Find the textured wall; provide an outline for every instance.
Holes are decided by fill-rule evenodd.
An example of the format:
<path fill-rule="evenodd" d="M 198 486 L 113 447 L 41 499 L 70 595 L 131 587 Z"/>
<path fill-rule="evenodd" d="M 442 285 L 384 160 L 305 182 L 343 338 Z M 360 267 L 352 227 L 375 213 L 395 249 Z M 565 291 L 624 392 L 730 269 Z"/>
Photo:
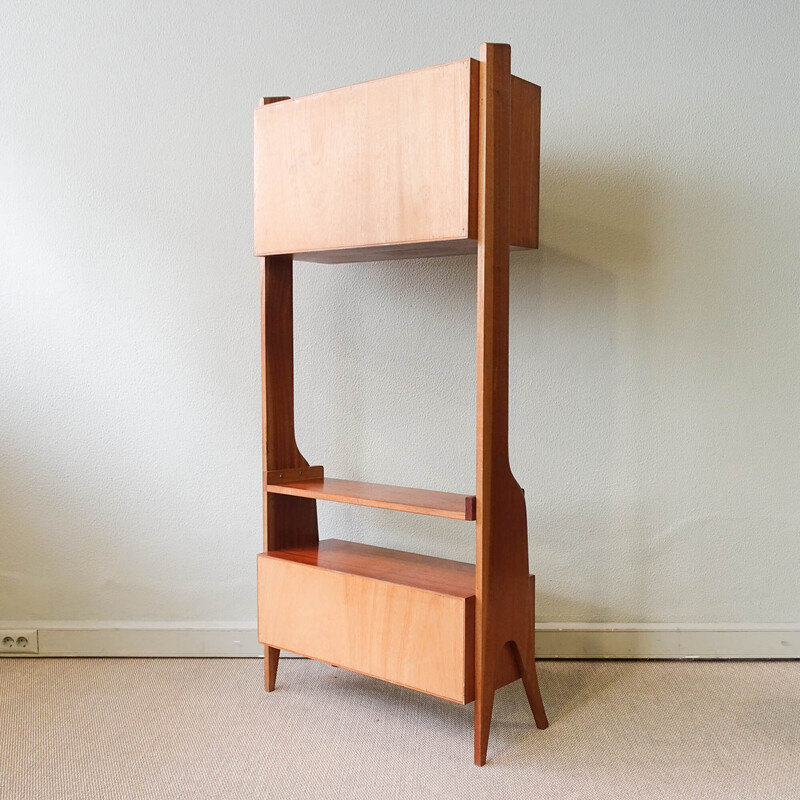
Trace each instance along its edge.
<path fill-rule="evenodd" d="M 512 256 L 511 457 L 518 479 L 527 490 L 532 565 L 539 576 L 539 617 L 548 621 L 777 623 L 800 621 L 800 271 L 800 59 L 797 54 L 800 15 L 796 3 L 431 2 L 368 3 L 4 3 L 0 15 L 0 620 L 253 621 L 260 511 L 258 262 L 252 257 L 251 111 L 260 95 L 298 95 L 477 54 L 481 40 L 510 41 L 514 72 L 543 85 L 542 250 Z M 466 492 L 474 482 L 474 262 L 457 259 L 353 266 L 298 265 L 296 283 L 298 440 L 305 455 L 335 476 Z M 321 503 L 322 533 L 467 560 L 474 554 L 469 524 Z"/>

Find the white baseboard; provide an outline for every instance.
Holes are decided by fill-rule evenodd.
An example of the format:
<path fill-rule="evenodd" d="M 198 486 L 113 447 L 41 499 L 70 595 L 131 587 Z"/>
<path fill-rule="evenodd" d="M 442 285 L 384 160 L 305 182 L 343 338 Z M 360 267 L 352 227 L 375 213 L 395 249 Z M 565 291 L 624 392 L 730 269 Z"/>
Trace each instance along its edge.
<path fill-rule="evenodd" d="M 800 658 L 800 624 L 758 625 L 686 624 L 574 624 L 543 623 L 537 625 L 536 642 L 537 658 L 550 658 L 693 659 L 757 659 Z"/>
<path fill-rule="evenodd" d="M 674 658 L 733 659 L 753 659 L 800 658 L 800 624 L 753 625 L 684 624 L 539 623 L 537 627 L 537 658 L 571 658 L 670 659 Z M 2 654 L 11 657 L 65 657 L 70 656 L 117 657 L 263 657 L 263 647 L 258 643 L 255 628 L 248 623 L 231 623 L 223 625 L 189 625 L 178 623 L 23 622 L 0 622 L 0 629 L 38 629 L 38 652 L 20 655 Z"/>

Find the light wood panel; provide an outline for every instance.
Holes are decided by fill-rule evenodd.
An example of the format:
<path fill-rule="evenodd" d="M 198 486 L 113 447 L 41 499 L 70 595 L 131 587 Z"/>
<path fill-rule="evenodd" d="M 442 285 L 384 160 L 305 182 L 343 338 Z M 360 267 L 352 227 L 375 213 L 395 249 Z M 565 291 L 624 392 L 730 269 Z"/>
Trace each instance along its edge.
<path fill-rule="evenodd" d="M 464 60 L 265 106 L 255 110 L 255 250 L 257 254 L 295 253 L 384 244 L 458 239 L 469 237 L 470 148 L 476 146 L 471 136 L 470 111 L 471 83 L 477 80 L 477 70 L 472 59 Z"/>
<path fill-rule="evenodd" d="M 278 478 L 276 483 L 268 482 L 267 490 L 272 493 L 319 499 L 462 520 L 475 520 L 475 496 L 464 495 L 426 490 L 329 478 L 318 479 L 286 481 Z"/>
<path fill-rule="evenodd" d="M 275 554 L 264 554 L 258 558 L 258 621 L 259 639 L 264 645 L 297 653 L 460 703 L 465 703 L 468 691 L 467 643 L 468 629 L 474 626 L 474 599 L 435 592 L 356 574 L 335 571 L 280 557 Z"/>

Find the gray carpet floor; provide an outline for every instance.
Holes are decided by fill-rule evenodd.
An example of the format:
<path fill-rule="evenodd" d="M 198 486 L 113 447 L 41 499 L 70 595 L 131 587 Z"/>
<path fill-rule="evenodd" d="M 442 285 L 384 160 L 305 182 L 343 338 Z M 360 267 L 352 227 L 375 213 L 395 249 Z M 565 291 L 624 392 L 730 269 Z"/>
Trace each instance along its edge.
<path fill-rule="evenodd" d="M 547 731 L 535 729 L 519 682 L 497 692 L 487 767 L 472 766 L 472 706 L 462 707 L 311 661 L 282 658 L 276 691 L 269 696 L 262 690 L 262 661 L 251 659 L 1 659 L 0 664 L 0 796 L 1 800 L 156 798 L 318 799 L 507 798 L 640 798 L 713 799 L 800 798 L 800 662 L 539 662 L 540 679 L 552 726 Z"/>

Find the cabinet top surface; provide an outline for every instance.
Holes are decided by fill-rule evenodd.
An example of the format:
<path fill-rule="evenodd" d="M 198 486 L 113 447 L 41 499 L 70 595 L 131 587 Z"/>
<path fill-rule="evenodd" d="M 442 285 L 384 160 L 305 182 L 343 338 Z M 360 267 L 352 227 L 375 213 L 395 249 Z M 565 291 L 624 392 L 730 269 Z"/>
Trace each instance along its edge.
<path fill-rule="evenodd" d="M 266 103 L 260 102 L 256 107 L 256 113 L 268 113 L 276 109 L 278 105 L 289 106 L 303 103 L 307 101 L 347 92 L 353 89 L 380 87 L 381 83 L 439 70 L 446 70 L 453 67 L 464 66 L 468 64 L 479 64 L 474 58 L 465 58 L 444 63 L 420 68 L 401 73 L 397 73 L 315 92 L 293 98 L 288 98 Z"/>
<path fill-rule="evenodd" d="M 336 539 L 325 539 L 314 545 L 270 552 L 261 556 L 265 558 L 275 558 L 309 565 L 336 572 L 358 575 L 465 599 L 475 595 L 475 566 L 471 564 Z"/>

